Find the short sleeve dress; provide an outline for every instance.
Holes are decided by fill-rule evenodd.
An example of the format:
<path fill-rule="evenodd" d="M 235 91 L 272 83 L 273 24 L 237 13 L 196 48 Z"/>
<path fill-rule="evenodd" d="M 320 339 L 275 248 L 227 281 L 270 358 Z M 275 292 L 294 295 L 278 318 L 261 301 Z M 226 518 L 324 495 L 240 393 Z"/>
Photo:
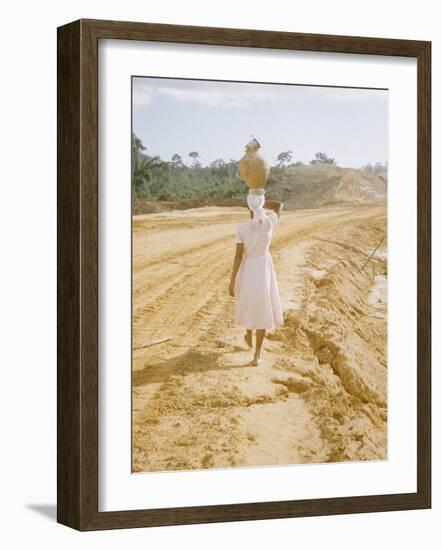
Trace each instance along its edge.
<path fill-rule="evenodd" d="M 243 243 L 244 247 L 243 258 L 236 279 L 236 322 L 248 329 L 259 329 L 272 330 L 277 326 L 283 324 L 283 318 L 276 275 L 271 255 L 269 251 L 273 230 L 278 218 L 274 212 L 268 214 L 265 220 L 255 223 L 251 220 L 237 226 L 236 235 L 236 243 Z"/>

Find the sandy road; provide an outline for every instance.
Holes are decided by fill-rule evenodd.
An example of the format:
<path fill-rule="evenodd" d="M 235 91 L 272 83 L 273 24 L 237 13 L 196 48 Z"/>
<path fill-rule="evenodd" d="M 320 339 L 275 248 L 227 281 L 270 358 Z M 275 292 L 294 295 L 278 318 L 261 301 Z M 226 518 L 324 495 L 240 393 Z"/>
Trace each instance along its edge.
<path fill-rule="evenodd" d="M 285 212 L 276 228 L 271 250 L 275 263 L 286 323 L 265 340 L 263 365 L 250 367 L 251 353 L 245 349 L 242 330 L 234 324 L 234 300 L 227 292 L 234 251 L 234 227 L 247 217 L 243 209 L 207 208 L 137 216 L 133 223 L 133 471 L 148 471 L 385 458 L 386 452 L 386 307 L 375 286 L 386 274 L 386 242 L 380 247 L 365 273 L 358 270 L 386 231 L 386 209 L 380 205 Z M 171 339 L 153 346 L 148 345 L 164 338 Z"/>

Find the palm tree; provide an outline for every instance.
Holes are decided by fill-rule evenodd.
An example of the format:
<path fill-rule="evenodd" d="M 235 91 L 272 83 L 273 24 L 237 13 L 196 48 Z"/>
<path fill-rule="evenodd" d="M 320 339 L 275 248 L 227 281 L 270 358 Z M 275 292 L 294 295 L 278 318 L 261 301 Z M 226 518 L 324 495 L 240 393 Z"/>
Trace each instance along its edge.
<path fill-rule="evenodd" d="M 135 198 L 139 198 L 141 194 L 149 197 L 150 193 L 150 186 L 152 177 L 151 174 L 153 169 L 164 165 L 158 156 L 149 157 L 142 155 L 144 156 L 136 156 L 133 163 L 132 182 Z"/>
<path fill-rule="evenodd" d="M 132 155 L 137 154 L 142 154 L 142 152 L 146 150 L 146 149 L 141 140 L 133 133 L 132 134 Z"/>
<path fill-rule="evenodd" d="M 151 157 L 143 153 L 146 149 L 141 140 L 134 134 L 132 134 L 132 188 L 136 199 L 141 195 L 145 195 L 149 196 L 150 192 L 151 173 L 154 168 L 164 165 L 158 156 Z"/>

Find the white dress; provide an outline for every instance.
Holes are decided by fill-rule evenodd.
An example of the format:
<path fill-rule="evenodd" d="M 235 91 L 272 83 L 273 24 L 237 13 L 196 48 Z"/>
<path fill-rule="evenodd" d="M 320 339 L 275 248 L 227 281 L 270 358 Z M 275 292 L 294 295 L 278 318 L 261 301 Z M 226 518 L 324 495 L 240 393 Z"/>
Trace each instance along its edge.
<path fill-rule="evenodd" d="M 252 220 L 237 226 L 236 235 L 236 243 L 243 243 L 244 247 L 243 258 L 236 279 L 236 322 L 248 329 L 261 329 L 272 330 L 278 325 L 284 324 L 275 270 L 269 248 L 271 241 L 273 229 L 277 220 L 277 215 L 272 212 L 260 223 L 254 224 Z"/>

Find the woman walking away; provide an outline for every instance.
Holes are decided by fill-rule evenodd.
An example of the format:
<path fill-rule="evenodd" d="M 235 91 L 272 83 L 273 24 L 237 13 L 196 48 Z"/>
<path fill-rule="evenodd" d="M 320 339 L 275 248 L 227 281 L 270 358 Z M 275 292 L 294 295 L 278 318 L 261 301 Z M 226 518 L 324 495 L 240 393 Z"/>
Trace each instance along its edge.
<path fill-rule="evenodd" d="M 244 338 L 250 350 L 253 346 L 252 337 L 252 331 L 256 329 L 256 345 L 252 365 L 259 365 L 261 358 L 261 350 L 266 330 L 272 330 L 278 325 L 284 324 L 275 270 L 269 249 L 273 230 L 283 208 L 283 204 L 277 201 L 265 201 L 264 191 L 257 194 L 249 194 L 247 201 L 251 218 L 248 222 L 237 225 L 236 236 L 236 250 L 229 291 L 231 296 L 235 296 L 235 282 L 236 284 L 236 322 L 247 329 Z M 263 206 L 273 211 L 267 214 Z"/>

